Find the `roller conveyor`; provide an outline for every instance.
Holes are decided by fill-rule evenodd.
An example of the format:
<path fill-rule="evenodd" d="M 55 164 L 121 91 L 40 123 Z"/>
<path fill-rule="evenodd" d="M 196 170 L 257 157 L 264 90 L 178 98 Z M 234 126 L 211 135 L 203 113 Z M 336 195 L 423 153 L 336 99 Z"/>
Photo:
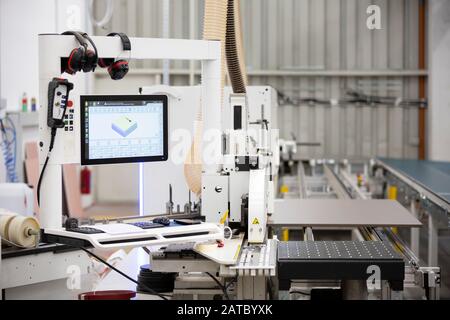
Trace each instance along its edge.
<path fill-rule="evenodd" d="M 450 162 L 431 161 L 404 159 L 399 159 L 379 158 L 378 163 L 394 174 L 402 178 L 407 178 L 401 180 L 408 180 L 419 187 L 423 188 L 450 206 Z"/>

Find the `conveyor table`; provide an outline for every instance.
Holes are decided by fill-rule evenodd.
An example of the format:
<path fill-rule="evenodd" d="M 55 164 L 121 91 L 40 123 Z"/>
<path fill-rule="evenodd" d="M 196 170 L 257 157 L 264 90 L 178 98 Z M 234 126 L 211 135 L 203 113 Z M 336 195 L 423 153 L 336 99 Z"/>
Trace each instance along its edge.
<path fill-rule="evenodd" d="M 407 178 L 413 184 L 412 187 L 421 187 L 425 189 L 430 193 L 435 195 L 450 206 L 450 162 L 404 159 L 399 159 L 381 158 L 377 161 L 384 167 L 400 178 Z"/>
<path fill-rule="evenodd" d="M 405 159 L 378 158 L 377 163 L 392 175 L 407 185 L 413 190 L 419 194 L 422 200 L 428 201 L 437 206 L 438 210 L 427 208 L 428 216 L 428 262 L 429 266 L 438 266 L 438 230 L 443 227 L 447 229 L 450 225 L 449 212 L 450 214 L 450 162 L 421 160 Z M 413 230 L 411 235 L 412 251 L 419 257 L 419 235 L 417 230 Z M 414 215 L 416 210 L 414 202 L 412 203 L 411 210 Z"/>
<path fill-rule="evenodd" d="M 292 280 L 299 280 L 320 279 L 325 280 L 367 280 L 371 274 L 368 268 L 372 266 L 377 266 L 380 270 L 380 280 L 385 280 L 389 281 L 392 289 L 398 291 L 403 290 L 403 285 L 405 266 L 403 259 L 392 247 L 389 243 L 381 241 L 283 241 L 278 243 L 278 271 L 279 285 L 282 290 L 288 290 Z"/>

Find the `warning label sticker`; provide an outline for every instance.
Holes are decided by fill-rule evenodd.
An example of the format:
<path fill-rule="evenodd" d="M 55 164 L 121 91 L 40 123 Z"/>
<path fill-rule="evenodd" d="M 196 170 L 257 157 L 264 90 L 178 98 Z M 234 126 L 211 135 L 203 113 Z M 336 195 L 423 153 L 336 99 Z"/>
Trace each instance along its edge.
<path fill-rule="evenodd" d="M 253 225 L 258 224 L 259 224 L 259 220 L 255 217 L 252 223 Z"/>

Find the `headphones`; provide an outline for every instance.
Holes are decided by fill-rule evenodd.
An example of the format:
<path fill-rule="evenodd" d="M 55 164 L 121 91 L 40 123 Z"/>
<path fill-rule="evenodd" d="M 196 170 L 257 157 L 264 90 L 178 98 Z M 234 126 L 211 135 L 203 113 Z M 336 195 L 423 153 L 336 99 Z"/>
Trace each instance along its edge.
<path fill-rule="evenodd" d="M 62 33 L 62 35 L 74 35 L 80 45 L 79 47 L 72 50 L 65 65 L 63 65 L 63 70 L 68 73 L 72 75 L 80 71 L 87 72 L 94 71 L 97 65 L 98 59 L 98 54 L 97 49 L 94 43 L 87 33 L 82 33 L 74 31 L 67 31 Z M 88 44 L 86 40 L 90 43 L 94 51 L 89 49 Z"/>
<path fill-rule="evenodd" d="M 109 74 L 112 80 L 120 80 L 128 73 L 129 69 L 128 61 L 121 59 L 117 60 L 113 58 L 99 58 L 98 61 L 98 65 L 103 68 L 107 68 Z M 131 43 L 127 35 L 123 33 L 117 33 L 113 32 L 108 34 L 107 36 L 119 36 L 121 40 L 123 49 L 125 51 L 131 51 Z"/>

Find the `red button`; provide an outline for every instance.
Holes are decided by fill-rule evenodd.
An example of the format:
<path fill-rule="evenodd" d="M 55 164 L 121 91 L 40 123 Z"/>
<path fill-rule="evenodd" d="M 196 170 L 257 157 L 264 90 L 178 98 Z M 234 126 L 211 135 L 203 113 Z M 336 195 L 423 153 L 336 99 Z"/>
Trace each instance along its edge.
<path fill-rule="evenodd" d="M 68 107 L 72 107 L 73 105 L 73 101 L 71 100 L 69 100 L 67 104 Z"/>

